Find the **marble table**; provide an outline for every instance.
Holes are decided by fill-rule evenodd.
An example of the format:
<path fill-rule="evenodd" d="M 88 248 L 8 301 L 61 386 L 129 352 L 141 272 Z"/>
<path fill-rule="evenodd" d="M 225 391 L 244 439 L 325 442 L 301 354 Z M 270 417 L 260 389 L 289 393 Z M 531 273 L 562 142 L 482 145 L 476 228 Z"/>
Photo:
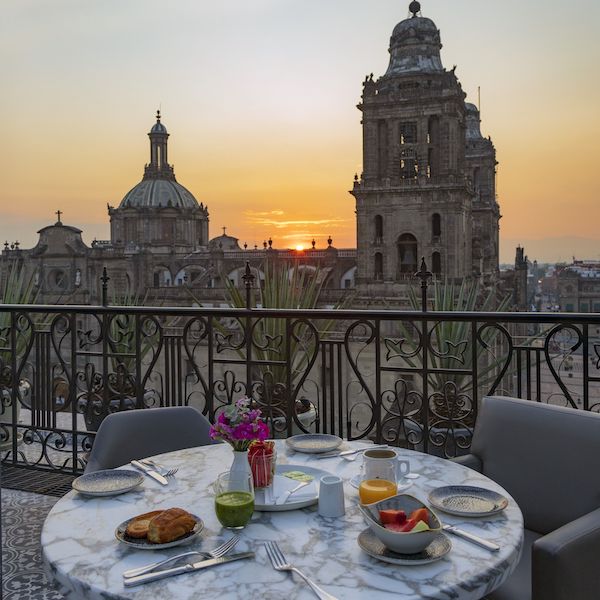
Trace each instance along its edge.
<path fill-rule="evenodd" d="M 287 450 L 283 442 L 278 442 L 278 463 L 315 466 L 341 476 L 345 481 L 346 515 L 338 520 L 319 517 L 315 506 L 296 511 L 255 513 L 234 551 L 255 550 L 256 560 L 245 560 L 132 588 L 123 587 L 122 571 L 192 549 L 210 550 L 230 536 L 229 532 L 222 529 L 215 516 L 210 486 L 218 472 L 226 471 L 232 460 L 231 449 L 224 444 L 184 450 L 163 455 L 156 460 L 168 467 L 180 467 L 176 479 L 164 487 L 147 477 L 138 490 L 114 497 L 85 498 L 72 491 L 61 499 L 50 512 L 44 524 L 41 541 L 46 568 L 67 598 L 104 599 L 136 599 L 158 598 L 162 600 L 227 599 L 301 600 L 314 598 L 309 588 L 294 575 L 274 571 L 262 543 L 268 540 L 277 541 L 288 560 L 308 574 L 327 591 L 342 600 L 371 598 L 379 600 L 455 599 L 476 600 L 497 588 L 512 572 L 519 559 L 523 540 L 523 520 L 518 506 L 500 486 L 484 476 L 452 462 L 417 452 L 400 450 L 403 457 L 409 459 L 412 471 L 420 474 L 407 491 L 425 501 L 430 489 L 449 484 L 472 484 L 496 490 L 509 497 L 509 507 L 500 514 L 489 518 L 466 519 L 438 513 L 445 523 L 455 524 L 499 544 L 502 549 L 495 554 L 455 536 L 451 536 L 452 550 L 445 558 L 427 565 L 406 567 L 383 563 L 365 554 L 357 545 L 357 537 L 366 527 L 357 507 L 357 490 L 348 482 L 360 469 L 361 459 L 352 462 L 339 458 L 319 459 Z M 114 536 L 116 525 L 130 517 L 150 510 L 179 506 L 200 516 L 205 521 L 205 530 L 194 543 L 159 552 L 133 550 L 119 543 Z M 346 447 L 361 447 L 365 444 L 344 442 Z"/>

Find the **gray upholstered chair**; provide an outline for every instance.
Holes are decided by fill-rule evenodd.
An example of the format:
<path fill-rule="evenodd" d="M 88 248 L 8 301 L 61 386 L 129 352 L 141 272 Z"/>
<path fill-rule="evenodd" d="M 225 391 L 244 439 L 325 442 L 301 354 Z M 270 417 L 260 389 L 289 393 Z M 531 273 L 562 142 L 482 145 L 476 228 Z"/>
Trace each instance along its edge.
<path fill-rule="evenodd" d="M 453 460 L 483 473 L 504 487 L 515 499 L 524 516 L 525 538 L 522 558 L 515 572 L 497 591 L 487 597 L 491 600 L 597 600 L 600 596 L 600 569 L 597 564 L 600 557 L 600 414 L 503 397 L 485 397 L 482 402 L 472 442 L 471 454 Z"/>
<path fill-rule="evenodd" d="M 160 408 L 125 411 L 108 415 L 101 424 L 95 438 L 85 471 L 85 473 L 122 466 L 132 460 L 176 450 L 212 444 L 209 434 L 210 423 L 199 411 L 192 407 L 166 407 Z"/>

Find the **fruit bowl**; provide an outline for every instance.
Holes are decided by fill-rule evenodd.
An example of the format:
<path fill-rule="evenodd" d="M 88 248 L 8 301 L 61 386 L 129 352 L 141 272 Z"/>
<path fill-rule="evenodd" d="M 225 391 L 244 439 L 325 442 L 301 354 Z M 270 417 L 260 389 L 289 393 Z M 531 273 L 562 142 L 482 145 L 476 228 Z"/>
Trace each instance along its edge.
<path fill-rule="evenodd" d="M 367 505 L 358 505 L 361 511 L 374 535 L 390 550 L 404 554 L 414 554 L 424 550 L 442 530 L 442 525 L 437 515 L 422 502 L 413 496 L 406 494 L 401 494 Z M 399 531 L 403 527 L 408 527 L 409 514 L 427 515 L 428 528 L 405 531 Z M 385 511 L 384 515 L 388 518 L 393 518 L 394 513 L 404 512 L 404 525 L 400 524 L 392 529 L 383 526 L 380 511 Z M 419 509 L 427 511 L 418 513 Z"/>

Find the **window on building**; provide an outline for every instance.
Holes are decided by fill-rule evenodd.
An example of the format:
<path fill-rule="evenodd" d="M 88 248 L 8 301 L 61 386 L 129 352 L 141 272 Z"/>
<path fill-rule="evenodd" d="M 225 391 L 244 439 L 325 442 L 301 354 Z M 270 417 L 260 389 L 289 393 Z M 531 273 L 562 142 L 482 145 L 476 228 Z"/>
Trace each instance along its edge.
<path fill-rule="evenodd" d="M 408 148 L 402 150 L 400 154 L 400 176 L 404 179 L 412 179 L 416 177 L 418 173 L 418 161 L 414 149 Z"/>
<path fill-rule="evenodd" d="M 574 305 L 571 303 L 567 303 L 565 307 L 566 312 L 574 312 Z"/>
<path fill-rule="evenodd" d="M 417 270 L 417 239 L 411 234 L 402 234 L 398 239 L 398 261 L 400 273 L 415 273 Z"/>
<path fill-rule="evenodd" d="M 432 255 L 432 273 L 436 275 L 440 275 L 442 271 L 441 260 L 441 254 L 438 252 L 434 252 Z"/>
<path fill-rule="evenodd" d="M 441 236 L 441 218 L 440 214 L 436 213 L 435 212 L 432 216 L 432 237 L 437 238 Z"/>
<path fill-rule="evenodd" d="M 350 279 L 345 279 L 344 282 L 344 288 L 347 289 L 351 288 L 352 286 L 352 280 Z"/>
<path fill-rule="evenodd" d="M 383 254 L 378 252 L 374 256 L 374 275 L 376 280 L 383 280 Z"/>
<path fill-rule="evenodd" d="M 400 145 L 409 144 L 413 144 L 417 143 L 417 124 L 414 122 L 404 122 L 400 124 Z"/>
<path fill-rule="evenodd" d="M 153 275 L 153 284 L 155 288 L 160 287 L 160 276 L 158 272 L 155 272 Z"/>
<path fill-rule="evenodd" d="M 380 215 L 376 215 L 375 218 L 375 242 L 380 244 L 383 238 L 383 217 Z"/>
<path fill-rule="evenodd" d="M 593 306 L 593 312 L 598 313 L 600 313 L 600 303 L 594 303 Z"/>
<path fill-rule="evenodd" d="M 589 312 L 589 304 L 587 303 L 581 303 L 580 306 L 580 311 L 583 312 Z"/>

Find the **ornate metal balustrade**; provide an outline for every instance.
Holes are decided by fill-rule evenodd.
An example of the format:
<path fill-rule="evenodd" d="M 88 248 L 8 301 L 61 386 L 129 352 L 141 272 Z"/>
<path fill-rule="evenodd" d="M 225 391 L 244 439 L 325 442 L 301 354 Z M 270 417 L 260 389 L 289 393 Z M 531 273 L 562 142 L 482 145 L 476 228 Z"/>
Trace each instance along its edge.
<path fill-rule="evenodd" d="M 480 398 L 488 394 L 505 394 L 587 410 L 600 410 L 600 317 L 576 314 L 418 312 L 327 310 L 197 309 L 117 307 L 0 305 L 0 312 L 10 315 L 9 324 L 0 329 L 0 457 L 7 463 L 75 473 L 81 471 L 98 425 L 109 412 L 188 404 L 198 407 L 209 419 L 240 396 L 249 395 L 264 412 L 276 436 L 283 436 L 302 431 L 332 432 L 351 439 L 374 439 L 447 456 L 468 452 Z"/>

